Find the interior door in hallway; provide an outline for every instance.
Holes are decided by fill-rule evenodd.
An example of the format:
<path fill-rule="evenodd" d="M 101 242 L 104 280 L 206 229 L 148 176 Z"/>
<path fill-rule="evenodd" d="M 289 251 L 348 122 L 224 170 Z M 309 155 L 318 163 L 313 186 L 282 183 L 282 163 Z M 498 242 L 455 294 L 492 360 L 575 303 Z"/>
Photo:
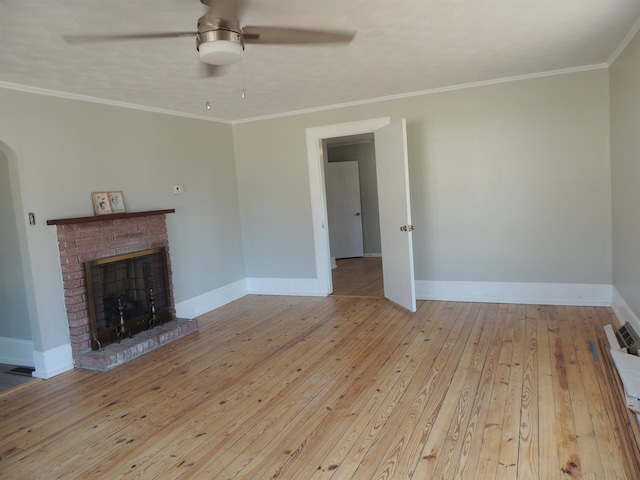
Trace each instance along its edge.
<path fill-rule="evenodd" d="M 341 162 L 328 162 L 325 169 L 325 179 L 331 256 L 337 259 L 359 257 L 364 255 L 363 233 L 358 161 L 345 161 Z"/>

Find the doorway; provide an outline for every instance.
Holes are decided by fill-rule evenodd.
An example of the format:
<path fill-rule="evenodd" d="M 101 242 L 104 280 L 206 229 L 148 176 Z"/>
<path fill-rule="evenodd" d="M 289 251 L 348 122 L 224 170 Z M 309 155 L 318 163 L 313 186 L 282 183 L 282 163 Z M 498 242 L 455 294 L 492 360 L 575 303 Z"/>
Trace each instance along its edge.
<path fill-rule="evenodd" d="M 306 128 L 306 136 L 314 242 L 314 246 L 318 293 L 326 295 L 333 293 L 332 270 L 328 225 L 324 169 L 327 159 L 326 139 L 373 133 L 375 149 L 380 218 L 380 228 L 384 293 L 385 297 L 411 311 L 416 312 L 415 283 L 413 261 L 412 230 L 409 195 L 406 123 L 404 119 L 392 122 L 388 117 L 384 117 L 356 122 Z"/>
<path fill-rule="evenodd" d="M 28 289 L 28 265 L 26 261 L 26 230 L 22 222 L 20 186 L 17 174 L 17 158 L 14 151 L 0 141 L 0 222 L 3 226 L 0 232 L 0 363 L 31 367 L 34 365 L 30 310 L 28 304 L 33 292 Z"/>
<path fill-rule="evenodd" d="M 366 134 L 329 138 L 323 142 L 326 151 L 325 176 L 325 188 L 332 268 L 333 295 L 350 296 L 384 297 L 381 250 L 374 134 Z"/>

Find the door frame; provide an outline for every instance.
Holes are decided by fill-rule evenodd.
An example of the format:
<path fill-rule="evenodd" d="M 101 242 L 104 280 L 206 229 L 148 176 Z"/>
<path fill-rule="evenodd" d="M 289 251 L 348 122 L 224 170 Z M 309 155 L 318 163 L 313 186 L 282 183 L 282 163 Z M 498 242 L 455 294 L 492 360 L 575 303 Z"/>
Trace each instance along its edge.
<path fill-rule="evenodd" d="M 378 129 L 391 123 L 390 117 L 380 117 L 361 121 L 306 128 L 306 137 L 312 216 L 316 271 L 316 278 L 320 295 L 330 295 L 333 291 L 329 237 L 324 174 L 324 157 L 326 153 L 323 147 L 323 140 L 330 138 L 371 133 Z"/>

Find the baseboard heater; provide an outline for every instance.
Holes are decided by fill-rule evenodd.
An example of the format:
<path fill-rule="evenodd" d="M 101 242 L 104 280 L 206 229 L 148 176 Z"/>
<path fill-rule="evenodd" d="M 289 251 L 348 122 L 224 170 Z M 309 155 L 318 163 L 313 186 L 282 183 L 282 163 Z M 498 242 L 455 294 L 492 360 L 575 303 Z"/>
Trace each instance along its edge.
<path fill-rule="evenodd" d="M 640 356 L 638 356 L 638 350 L 640 347 L 640 338 L 629 323 L 625 323 L 619 330 L 615 331 L 611 325 L 606 325 L 604 328 L 610 347 L 610 352 L 624 387 L 625 399 L 627 407 L 635 413 L 640 421 Z"/>

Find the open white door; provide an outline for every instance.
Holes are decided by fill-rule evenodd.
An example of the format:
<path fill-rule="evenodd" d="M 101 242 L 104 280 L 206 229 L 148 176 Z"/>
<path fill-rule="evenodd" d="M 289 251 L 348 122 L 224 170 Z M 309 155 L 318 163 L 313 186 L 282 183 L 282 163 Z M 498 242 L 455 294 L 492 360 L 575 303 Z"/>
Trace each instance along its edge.
<path fill-rule="evenodd" d="M 411 221 L 406 130 L 406 120 L 403 119 L 375 130 L 375 146 L 381 241 L 384 284 L 384 294 L 388 299 L 413 312 L 416 312 L 416 303 L 412 237 L 413 228 Z"/>

